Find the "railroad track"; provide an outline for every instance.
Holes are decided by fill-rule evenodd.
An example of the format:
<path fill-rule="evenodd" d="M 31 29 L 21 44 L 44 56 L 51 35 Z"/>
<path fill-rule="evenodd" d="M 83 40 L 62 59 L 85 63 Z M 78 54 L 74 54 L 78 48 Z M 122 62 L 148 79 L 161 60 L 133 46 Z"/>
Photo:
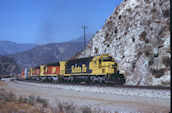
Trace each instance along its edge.
<path fill-rule="evenodd" d="M 108 84 L 93 84 L 79 83 L 65 83 L 67 82 L 59 83 L 51 82 L 45 81 L 47 82 L 43 81 L 45 82 L 33 80 L 25 80 L 17 79 L 17 81 L 31 82 L 36 83 L 46 83 L 44 84 L 48 83 L 51 84 L 55 84 L 70 85 L 74 85 L 89 86 L 93 86 L 108 87 L 123 88 L 131 88 L 135 89 L 133 88 L 138 89 L 148 89 L 163 90 L 169 90 L 172 88 L 165 86 L 143 86 L 129 85 L 122 85 Z"/>

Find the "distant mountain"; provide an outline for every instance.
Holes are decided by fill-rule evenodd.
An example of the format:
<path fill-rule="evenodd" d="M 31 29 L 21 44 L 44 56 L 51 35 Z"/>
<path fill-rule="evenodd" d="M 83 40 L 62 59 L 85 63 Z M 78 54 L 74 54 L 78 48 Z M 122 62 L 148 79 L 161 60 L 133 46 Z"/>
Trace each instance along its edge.
<path fill-rule="evenodd" d="M 19 70 L 19 69 L 16 63 L 13 58 L 2 56 L 0 56 L 0 76 L 5 75 L 13 75 L 18 74 Z"/>
<path fill-rule="evenodd" d="M 38 46 L 34 48 L 24 52 L 8 55 L 8 56 L 13 58 L 15 59 L 17 64 L 19 65 L 20 69 L 23 69 L 25 67 L 30 67 L 37 66 L 43 64 L 58 62 L 59 61 L 64 60 L 64 61 L 69 59 L 75 55 L 77 53 L 83 49 L 83 43 L 77 42 L 67 42 L 63 43 L 53 43 L 45 45 Z"/>
<path fill-rule="evenodd" d="M 14 54 L 15 53 L 22 52 L 28 50 L 37 46 L 36 44 L 22 44 L 10 41 L 0 41 L 0 55 Z"/>
<path fill-rule="evenodd" d="M 75 39 L 70 40 L 69 42 L 84 42 L 84 38 L 85 37 L 81 36 Z M 90 34 L 86 34 L 86 38 L 87 44 L 93 36 L 95 34 L 91 33 Z"/>

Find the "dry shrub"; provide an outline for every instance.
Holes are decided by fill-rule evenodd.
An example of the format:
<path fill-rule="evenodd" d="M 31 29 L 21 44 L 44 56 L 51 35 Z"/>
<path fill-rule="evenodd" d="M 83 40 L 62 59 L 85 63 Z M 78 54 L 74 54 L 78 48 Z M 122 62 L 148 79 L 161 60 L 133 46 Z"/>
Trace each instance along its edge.
<path fill-rule="evenodd" d="M 105 41 L 104 39 L 103 43 L 107 41 L 110 41 L 110 37 L 109 33 L 106 33 L 105 36 Z"/>
<path fill-rule="evenodd" d="M 22 103 L 23 101 L 23 97 L 21 95 L 18 99 L 18 102 Z"/>
<path fill-rule="evenodd" d="M 35 104 L 36 100 L 34 96 L 32 95 L 30 95 L 28 101 L 29 101 L 29 105 L 30 104 L 33 106 Z"/>
<path fill-rule="evenodd" d="M 106 32 L 105 35 L 105 39 L 109 37 L 109 33 Z"/>
<path fill-rule="evenodd" d="M 76 109 L 76 104 L 75 106 L 74 102 L 59 102 L 57 99 L 56 102 L 56 107 L 52 107 L 51 110 L 53 113 L 76 113 L 77 112 Z"/>
<path fill-rule="evenodd" d="M 157 8 L 155 7 L 153 7 L 151 11 L 152 13 L 156 13 L 157 12 Z"/>
<path fill-rule="evenodd" d="M 136 5 L 138 6 L 135 6 L 135 9 L 140 8 L 140 5 Z"/>
<path fill-rule="evenodd" d="M 163 12 L 163 16 L 167 18 L 168 17 L 170 17 L 170 9 L 167 9 Z"/>
<path fill-rule="evenodd" d="M 146 26 L 147 25 L 150 26 L 151 22 L 151 20 L 148 20 L 144 22 Z"/>
<path fill-rule="evenodd" d="M 171 51 L 169 47 L 166 51 L 167 53 L 171 53 Z"/>
<path fill-rule="evenodd" d="M 97 55 L 98 51 L 98 48 L 95 48 L 95 52 Z"/>
<path fill-rule="evenodd" d="M 144 53 L 140 51 L 138 53 L 138 57 L 142 55 Z"/>
<path fill-rule="evenodd" d="M 157 4 L 153 3 L 153 7 L 157 6 L 155 5 Z"/>
<path fill-rule="evenodd" d="M 143 41 L 146 39 L 147 34 L 148 33 L 144 31 L 138 36 L 140 36 L 140 40 Z"/>
<path fill-rule="evenodd" d="M 163 76 L 165 72 L 165 69 L 161 69 L 157 70 L 155 69 L 151 69 L 150 71 L 155 78 L 159 78 Z"/>
<path fill-rule="evenodd" d="M 149 39 L 145 39 L 145 43 L 149 43 Z"/>
<path fill-rule="evenodd" d="M 149 51 L 145 51 L 145 55 L 148 56 L 150 56 L 150 52 Z"/>
<path fill-rule="evenodd" d="M 24 97 L 20 96 L 17 100 L 18 102 L 23 103 L 27 103 L 33 106 L 36 102 L 36 100 L 35 96 L 31 95 L 30 94 L 29 98 Z"/>
<path fill-rule="evenodd" d="M 0 107 L 0 113 L 2 112 L 3 113 L 26 113 L 26 111 L 30 110 L 32 110 L 28 112 L 39 113 L 37 112 L 42 113 L 43 113 L 40 109 L 39 103 L 38 105 L 36 102 L 36 98 L 33 96 L 32 95 L 27 98 L 25 97 L 19 96 L 21 97 L 17 98 L 16 97 L 12 92 L 8 92 L 0 90 L 0 105 L 4 106 L 5 107 Z M 42 104 L 42 108 L 43 108 L 47 107 L 48 103 L 48 101 L 44 99 L 40 98 L 38 99 L 37 97 L 38 102 Z M 46 112 L 44 108 L 44 113 L 47 113 L 47 111 Z M 48 110 L 50 108 L 45 108 Z M 36 106 L 33 106 L 34 105 Z M 4 109 L 1 109 L 2 108 Z"/>
<path fill-rule="evenodd" d="M 148 4 L 151 2 L 148 0 L 143 0 Z"/>
<path fill-rule="evenodd" d="M 48 100 L 41 98 L 38 96 L 36 99 L 37 104 L 38 103 L 42 103 L 43 108 L 44 107 L 47 107 L 48 105 Z"/>
<path fill-rule="evenodd" d="M 118 12 L 117 10 L 119 9 L 119 7 L 118 5 L 117 8 L 116 8 L 114 13 L 115 13 L 117 16 Z"/>
<path fill-rule="evenodd" d="M 81 109 L 82 113 L 92 113 L 91 108 L 88 106 L 85 106 L 81 107 Z"/>
<path fill-rule="evenodd" d="M 152 65 L 154 62 L 154 57 L 151 57 L 149 61 L 149 65 Z"/>
<path fill-rule="evenodd" d="M 66 112 L 67 113 L 75 113 L 75 107 L 73 102 L 64 102 L 63 105 L 64 103 L 64 108 Z"/>
<path fill-rule="evenodd" d="M 168 57 L 163 57 L 162 61 L 164 65 L 165 64 L 168 68 L 170 65 L 170 58 Z"/>
<path fill-rule="evenodd" d="M 23 103 L 29 103 L 29 102 L 28 98 L 24 97 L 22 100 Z"/>
<path fill-rule="evenodd" d="M 170 83 L 170 81 L 161 81 L 162 85 L 169 85 Z"/>
<path fill-rule="evenodd" d="M 4 97 L 5 101 L 10 102 L 15 101 L 16 100 L 16 96 L 11 92 L 7 93 L 4 95 Z"/>
<path fill-rule="evenodd" d="M 59 102 L 58 104 L 59 112 L 63 112 L 63 104 Z"/>
<path fill-rule="evenodd" d="M 129 9 L 126 9 L 126 11 L 131 12 L 131 8 L 127 8 Z"/>

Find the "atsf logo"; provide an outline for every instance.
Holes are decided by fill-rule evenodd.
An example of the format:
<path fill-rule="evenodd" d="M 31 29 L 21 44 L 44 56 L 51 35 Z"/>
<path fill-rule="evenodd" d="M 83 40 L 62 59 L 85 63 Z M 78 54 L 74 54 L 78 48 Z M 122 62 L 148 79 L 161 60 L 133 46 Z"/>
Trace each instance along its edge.
<path fill-rule="evenodd" d="M 74 73 L 81 73 L 86 72 L 87 68 L 85 65 L 86 64 L 82 64 L 81 68 L 79 65 L 78 67 L 76 63 L 75 66 L 73 64 L 71 68 L 73 74 Z"/>

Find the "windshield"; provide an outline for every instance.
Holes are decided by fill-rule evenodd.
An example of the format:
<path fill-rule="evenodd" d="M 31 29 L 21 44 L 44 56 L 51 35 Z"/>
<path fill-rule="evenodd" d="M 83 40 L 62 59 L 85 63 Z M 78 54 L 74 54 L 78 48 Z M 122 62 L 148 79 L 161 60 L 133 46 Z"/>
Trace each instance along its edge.
<path fill-rule="evenodd" d="M 113 61 L 112 57 L 103 57 L 103 62 L 112 61 Z"/>

